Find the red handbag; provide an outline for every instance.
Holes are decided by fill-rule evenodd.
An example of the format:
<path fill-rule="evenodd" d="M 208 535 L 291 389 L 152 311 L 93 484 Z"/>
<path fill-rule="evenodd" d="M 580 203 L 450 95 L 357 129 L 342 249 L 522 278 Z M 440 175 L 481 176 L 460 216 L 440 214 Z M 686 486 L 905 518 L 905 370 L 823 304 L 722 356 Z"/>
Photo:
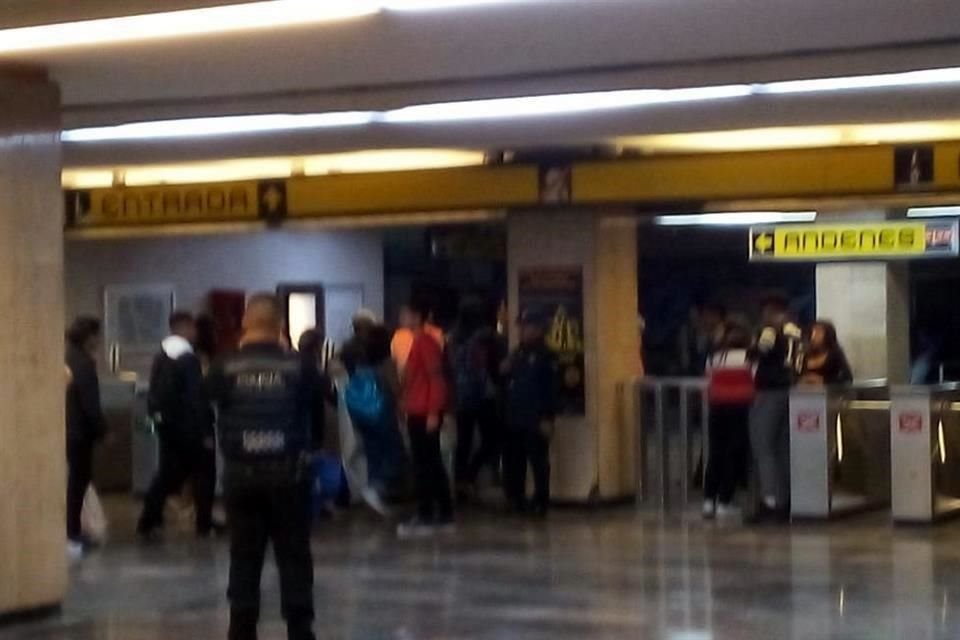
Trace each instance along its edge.
<path fill-rule="evenodd" d="M 755 388 L 753 372 L 749 366 L 732 367 L 728 368 L 722 366 L 710 371 L 709 378 L 708 396 L 710 404 L 719 405 L 747 405 L 752 403 L 755 395 Z"/>

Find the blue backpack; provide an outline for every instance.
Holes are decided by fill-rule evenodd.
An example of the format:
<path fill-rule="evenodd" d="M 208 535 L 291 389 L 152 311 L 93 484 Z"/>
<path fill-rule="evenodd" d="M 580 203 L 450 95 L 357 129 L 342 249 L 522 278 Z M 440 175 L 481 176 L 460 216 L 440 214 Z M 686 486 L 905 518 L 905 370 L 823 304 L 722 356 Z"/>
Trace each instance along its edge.
<path fill-rule="evenodd" d="M 387 402 L 379 379 L 375 370 L 368 367 L 359 367 L 350 378 L 344 393 L 345 403 L 352 420 L 365 424 L 378 424 L 384 419 L 387 409 Z"/>

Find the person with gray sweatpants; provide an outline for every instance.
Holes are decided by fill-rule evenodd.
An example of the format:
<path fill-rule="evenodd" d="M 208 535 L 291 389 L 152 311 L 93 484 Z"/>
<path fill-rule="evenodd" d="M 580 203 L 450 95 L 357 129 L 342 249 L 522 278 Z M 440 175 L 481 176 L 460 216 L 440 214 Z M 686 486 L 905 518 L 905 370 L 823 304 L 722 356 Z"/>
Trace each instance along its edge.
<path fill-rule="evenodd" d="M 756 393 L 749 420 L 750 440 L 758 477 L 761 501 L 760 517 L 773 517 L 784 519 L 789 516 L 790 482 L 789 392 L 797 377 L 802 359 L 802 333 L 799 327 L 788 319 L 786 301 L 781 298 L 772 298 L 764 302 L 762 328 L 751 351 L 756 367 L 755 381 Z"/>

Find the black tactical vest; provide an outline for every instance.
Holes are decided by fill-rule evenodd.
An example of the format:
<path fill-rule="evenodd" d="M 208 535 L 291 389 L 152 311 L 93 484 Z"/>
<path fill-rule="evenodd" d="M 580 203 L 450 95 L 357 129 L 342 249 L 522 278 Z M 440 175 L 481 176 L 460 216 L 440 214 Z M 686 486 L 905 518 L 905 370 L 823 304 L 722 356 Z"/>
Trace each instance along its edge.
<path fill-rule="evenodd" d="M 226 465 L 225 476 L 228 488 L 247 486 L 270 486 L 300 481 L 310 443 L 310 392 L 300 358 L 293 354 L 286 354 L 278 348 L 247 348 L 222 362 L 222 372 L 226 383 L 223 395 L 219 400 L 219 428 L 220 442 Z"/>

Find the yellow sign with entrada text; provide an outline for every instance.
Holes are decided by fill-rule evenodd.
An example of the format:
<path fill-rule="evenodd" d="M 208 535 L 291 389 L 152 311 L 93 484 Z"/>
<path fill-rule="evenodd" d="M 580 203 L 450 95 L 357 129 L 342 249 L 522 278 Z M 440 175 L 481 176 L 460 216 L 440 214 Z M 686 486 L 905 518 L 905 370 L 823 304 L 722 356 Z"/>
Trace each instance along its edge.
<path fill-rule="evenodd" d="M 774 261 L 889 260 L 956 256 L 958 247 L 957 221 L 920 221 L 888 222 L 881 221 L 868 223 L 787 225 L 752 228 L 750 234 L 750 261 Z"/>

